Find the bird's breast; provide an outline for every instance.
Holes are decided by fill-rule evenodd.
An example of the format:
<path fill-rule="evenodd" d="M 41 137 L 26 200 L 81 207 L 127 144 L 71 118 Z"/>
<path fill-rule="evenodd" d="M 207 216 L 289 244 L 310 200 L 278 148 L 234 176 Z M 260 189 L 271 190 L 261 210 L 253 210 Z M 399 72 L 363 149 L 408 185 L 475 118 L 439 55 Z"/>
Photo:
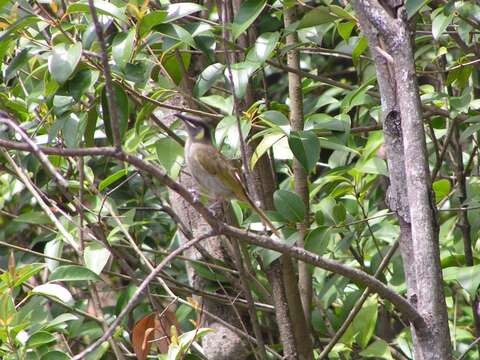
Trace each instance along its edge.
<path fill-rule="evenodd" d="M 216 156 L 211 152 L 206 152 L 203 144 L 187 143 L 186 145 L 185 158 L 186 164 L 191 174 L 201 188 L 200 190 L 206 195 L 211 197 L 225 199 L 230 199 L 235 197 L 233 192 L 216 174 L 212 174 L 204 168 L 198 158 L 203 156 L 204 161 L 215 161 L 219 159 L 209 159 L 208 157 Z"/>

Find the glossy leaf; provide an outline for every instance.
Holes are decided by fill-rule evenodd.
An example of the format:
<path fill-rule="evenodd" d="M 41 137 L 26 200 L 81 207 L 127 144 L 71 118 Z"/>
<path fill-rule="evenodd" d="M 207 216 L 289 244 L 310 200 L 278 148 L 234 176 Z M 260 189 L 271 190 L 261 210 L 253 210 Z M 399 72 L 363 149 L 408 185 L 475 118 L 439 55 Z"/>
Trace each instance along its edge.
<path fill-rule="evenodd" d="M 65 265 L 56 268 L 49 277 L 49 282 L 58 281 L 66 282 L 75 281 L 97 281 L 101 279 L 94 272 L 87 268 L 82 266 L 76 265 Z"/>
<path fill-rule="evenodd" d="M 51 75 L 53 79 L 60 83 L 66 82 L 73 73 L 79 62 L 82 54 L 82 44 L 78 42 L 68 47 L 64 44 L 60 44 L 54 47 L 50 56 L 48 60 L 48 68 Z"/>
<path fill-rule="evenodd" d="M 110 251 L 101 244 L 93 242 L 85 248 L 84 254 L 85 266 L 96 274 L 99 275 L 107 263 L 111 256 Z"/>
<path fill-rule="evenodd" d="M 183 157 L 184 151 L 183 147 L 174 140 L 170 138 L 162 138 L 157 141 L 156 150 L 157 157 L 160 163 L 166 170 L 168 174 L 174 178 L 177 177 L 181 169 L 183 162 Z"/>
<path fill-rule="evenodd" d="M 48 344 L 54 342 L 56 342 L 56 337 L 49 333 L 45 331 L 40 331 L 30 336 L 26 344 L 27 349 L 28 348 L 33 348 Z"/>
<path fill-rule="evenodd" d="M 393 360 L 393 359 L 389 346 L 383 339 L 376 340 L 364 350 L 358 354 L 366 358 L 379 358 L 389 360 Z"/>
<path fill-rule="evenodd" d="M 266 0 L 247 0 L 242 2 L 239 10 L 236 16 L 232 25 L 232 33 L 235 40 L 243 33 L 244 33 L 260 14 L 264 8 L 267 2 Z"/>
<path fill-rule="evenodd" d="M 122 169 L 107 177 L 106 179 L 102 180 L 98 186 L 98 191 L 103 191 L 103 190 L 127 175 L 128 173 L 128 169 Z"/>
<path fill-rule="evenodd" d="M 121 32 L 116 35 L 113 41 L 112 48 L 112 56 L 116 64 L 119 68 L 124 69 L 131 58 L 133 53 L 135 38 L 135 32 L 132 28 L 129 32 Z"/>
<path fill-rule="evenodd" d="M 320 6 L 313 9 L 306 13 L 300 21 L 297 29 L 301 29 L 316 26 L 323 24 L 330 23 L 338 18 L 334 15 L 333 15 L 330 10 L 328 6 Z"/>
<path fill-rule="evenodd" d="M 168 12 L 164 10 L 157 10 L 149 13 L 141 18 L 140 22 L 138 24 L 138 28 L 139 36 L 142 37 L 148 33 L 154 26 L 161 24 L 165 22 L 167 18 Z"/>
<path fill-rule="evenodd" d="M 311 131 L 304 131 L 300 132 L 291 132 L 289 136 L 289 146 L 297 160 L 298 160 L 307 172 L 310 172 L 315 166 L 319 158 L 320 154 L 320 143 L 317 136 Z"/>
<path fill-rule="evenodd" d="M 216 64 L 209 65 L 197 78 L 194 88 L 194 94 L 199 97 L 203 96 L 215 83 L 222 75 L 225 68 L 225 65 L 218 63 L 214 63 Z"/>
<path fill-rule="evenodd" d="M 480 265 L 474 265 L 476 266 L 462 267 L 449 267 L 443 270 L 443 278 L 445 282 L 449 282 L 456 281 L 467 291 L 471 298 L 474 298 L 480 284 L 480 278 L 478 275 L 480 272 Z"/>
<path fill-rule="evenodd" d="M 440 12 L 433 18 L 432 23 L 432 34 L 434 38 L 435 39 L 439 39 L 439 38 L 443 33 L 451 22 L 453 18 L 454 14 L 453 12 L 448 15 L 447 15 L 442 12 Z"/>
<path fill-rule="evenodd" d="M 290 191 L 284 190 L 277 190 L 274 194 L 274 204 L 276 209 L 281 216 L 287 220 L 291 222 L 300 222 L 304 220 L 305 214 L 305 207 L 300 197 L 295 193 Z"/>
<path fill-rule="evenodd" d="M 104 15 L 110 16 L 115 18 L 125 23 L 127 22 L 127 18 L 125 14 L 124 8 L 121 8 L 110 2 L 105 1 L 101 0 L 95 0 L 94 5 L 98 13 Z M 82 1 L 76 2 L 69 5 L 66 12 L 71 13 L 81 12 L 83 13 L 90 14 L 89 6 L 87 1 L 83 0 Z"/>
<path fill-rule="evenodd" d="M 64 287 L 60 285 L 56 284 L 46 283 L 48 284 L 37 285 L 32 291 L 33 294 L 45 295 L 47 296 L 56 298 L 61 301 L 69 305 L 73 305 L 74 301 L 72 296 L 70 292 Z"/>
<path fill-rule="evenodd" d="M 435 199 L 436 203 L 442 201 L 445 197 L 449 196 L 451 189 L 451 184 L 449 180 L 447 179 L 442 179 L 434 182 L 432 186 L 433 190 L 435 194 Z"/>
<path fill-rule="evenodd" d="M 249 50 L 246 56 L 246 61 L 254 63 L 261 64 L 267 60 L 271 55 L 274 49 L 276 48 L 280 35 L 278 32 L 262 33 L 256 40 L 254 45 L 251 50 Z"/>

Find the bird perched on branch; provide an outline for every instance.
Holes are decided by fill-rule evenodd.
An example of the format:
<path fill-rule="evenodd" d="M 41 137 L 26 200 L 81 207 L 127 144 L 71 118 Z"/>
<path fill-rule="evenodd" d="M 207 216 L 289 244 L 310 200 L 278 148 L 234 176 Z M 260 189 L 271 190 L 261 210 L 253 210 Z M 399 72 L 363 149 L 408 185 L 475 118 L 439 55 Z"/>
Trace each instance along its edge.
<path fill-rule="evenodd" d="M 217 200 L 227 200 L 236 199 L 248 203 L 259 216 L 264 226 L 269 227 L 276 236 L 281 237 L 278 231 L 268 218 L 264 211 L 258 207 L 248 194 L 239 174 L 237 169 L 233 166 L 228 161 L 213 144 L 210 129 L 206 122 L 196 118 L 183 114 L 176 114 L 176 116 L 184 122 L 188 135 L 185 147 L 185 160 L 190 173 L 199 185 L 202 193 Z"/>

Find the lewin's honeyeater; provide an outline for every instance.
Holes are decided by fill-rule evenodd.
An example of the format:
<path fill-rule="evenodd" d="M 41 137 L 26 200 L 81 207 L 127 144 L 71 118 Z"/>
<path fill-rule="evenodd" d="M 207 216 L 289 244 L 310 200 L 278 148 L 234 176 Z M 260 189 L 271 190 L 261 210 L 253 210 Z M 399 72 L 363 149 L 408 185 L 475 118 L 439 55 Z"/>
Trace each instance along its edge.
<path fill-rule="evenodd" d="M 190 173 L 200 186 L 201 192 L 210 197 L 219 200 L 226 200 L 237 199 L 248 203 L 260 217 L 263 224 L 272 230 L 276 235 L 280 237 L 279 233 L 263 211 L 254 202 L 250 197 L 245 188 L 237 169 L 231 165 L 228 161 L 212 143 L 210 128 L 204 121 L 184 114 L 176 114 L 185 124 L 188 136 L 185 146 L 185 160 Z"/>

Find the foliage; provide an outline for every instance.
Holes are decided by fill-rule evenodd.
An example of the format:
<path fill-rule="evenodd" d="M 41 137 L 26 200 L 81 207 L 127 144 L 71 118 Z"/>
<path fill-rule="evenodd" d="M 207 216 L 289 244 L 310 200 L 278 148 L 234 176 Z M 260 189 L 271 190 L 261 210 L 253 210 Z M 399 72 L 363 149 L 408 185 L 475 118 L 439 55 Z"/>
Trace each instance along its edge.
<path fill-rule="evenodd" d="M 216 6 L 160 1 L 118 0 L 94 2 L 105 35 L 113 83 L 113 98 L 123 150 L 156 164 L 175 180 L 182 173 L 184 132 L 178 121 L 167 121 L 175 95 L 193 99 L 196 107 L 218 123 L 214 135 L 217 145 L 229 158 L 240 158 L 241 149 L 234 103 L 248 104 L 241 114 L 242 135 L 255 150 L 249 164 L 254 170 L 261 155 L 271 155 L 278 186 L 273 198 L 275 208 L 268 212 L 291 245 L 298 241 L 298 225 L 308 219 L 304 248 L 315 253 L 374 274 L 386 253 L 399 238 L 399 224 L 385 204 L 388 170 L 382 153 L 383 135 L 379 125 L 381 111 L 373 62 L 355 15 L 347 1 L 320 0 L 303 2 L 243 1 L 232 23 L 222 26 Z M 165 186 L 130 163 L 104 156 L 68 157 L 49 154 L 48 159 L 68 182 L 66 193 L 34 154 L 9 148 L 7 143 L 0 143 L 0 356 L 4 359 L 67 359 L 100 337 L 125 305 L 149 270 L 147 262 L 156 263 L 179 245 L 181 229 L 169 206 L 170 196 Z M 446 117 L 428 110 L 424 115 L 430 166 L 437 171 L 432 184 L 439 212 L 440 253 L 452 336 L 457 356 L 476 338 L 473 312 L 478 304 L 478 250 L 479 214 L 478 145 L 479 117 L 478 37 L 480 6 L 472 1 L 443 2 L 407 0 L 408 16 L 415 24 L 415 59 L 423 105 L 445 110 Z M 87 1 L 60 0 L 27 2 L 0 1 L 0 53 L 2 72 L 0 107 L 13 118 L 36 144 L 57 149 L 90 148 L 113 145 L 112 121 L 99 44 Z M 327 358 L 391 358 L 395 352 L 412 359 L 410 331 L 391 305 L 372 294 Z M 312 267 L 314 298 L 310 316 L 316 354 L 340 327 L 364 289 L 341 276 Z M 196 322 L 202 308 L 184 294 L 190 292 L 184 258 L 176 258 L 161 274 L 179 297 L 174 306 L 175 330 L 169 336 L 169 352 L 150 351 L 165 359 L 202 358 L 197 341 L 209 331 Z M 286 36 L 295 30 L 300 37 L 295 49 L 300 52 L 305 131 L 292 131 L 289 122 L 288 76 Z M 112 337 L 122 350 L 131 348 L 131 327 L 170 298 L 158 282 L 152 282 L 148 293 Z M 238 294 L 232 280 L 232 263 L 193 262 L 196 274 L 208 281 L 207 292 L 222 295 Z M 270 293 L 266 272 L 279 253 L 256 246 L 247 246 L 249 266 L 256 281 Z M 404 296 L 406 287 L 400 254 L 396 253 L 379 280 Z M 294 188 L 291 163 L 295 157 L 308 175 L 309 203 L 307 207 Z M 240 227 L 258 229 L 258 219 L 249 207 L 233 202 Z M 273 333 L 271 347 L 281 352 L 281 344 L 272 314 L 256 310 L 259 323 Z M 48 215 L 11 164 L 13 160 L 22 170 L 52 213 Z M 283 25 L 283 6 L 297 6 L 299 20 L 286 29 Z M 466 264 L 464 249 L 465 225 L 472 239 L 474 264 Z M 88 359 L 114 358 L 110 342 L 105 342 Z M 249 44 L 227 42 L 224 35 L 229 30 L 236 42 L 253 26 L 255 37 Z M 0 123 L 0 140 L 22 140 L 9 126 Z M 273 301 L 252 285 L 254 301 L 268 305 Z M 228 67 L 224 48 L 243 54 Z M 62 226 L 71 235 L 80 250 L 76 252 L 57 227 Z M 466 176 L 466 195 L 461 196 L 459 172 Z M 460 207 L 469 207 L 466 225 Z M 468 357 L 475 360 L 479 355 L 471 350 Z"/>

